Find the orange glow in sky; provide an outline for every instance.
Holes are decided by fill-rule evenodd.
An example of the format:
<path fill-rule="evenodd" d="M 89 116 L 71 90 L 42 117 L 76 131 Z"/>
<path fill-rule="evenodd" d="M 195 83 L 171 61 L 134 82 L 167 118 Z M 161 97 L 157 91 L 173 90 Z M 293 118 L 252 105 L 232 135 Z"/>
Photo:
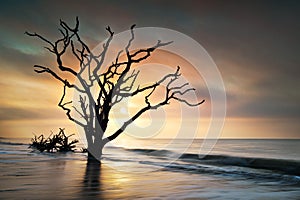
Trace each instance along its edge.
<path fill-rule="evenodd" d="M 37 32 L 52 40 L 60 38 L 58 29 L 60 17 L 73 27 L 75 16 L 79 15 L 80 25 L 80 33 L 83 39 L 92 49 L 108 36 L 104 26 L 110 25 L 113 31 L 117 33 L 127 30 L 132 24 L 136 23 L 138 27 L 163 27 L 181 32 L 192 38 L 204 47 L 216 64 L 223 79 L 226 90 L 227 102 L 227 115 L 224 127 L 220 134 L 220 138 L 300 138 L 300 117 L 299 40 L 300 30 L 298 25 L 299 13 L 293 5 L 282 6 L 283 2 L 274 2 L 271 6 L 267 3 L 255 4 L 237 3 L 233 6 L 225 3 L 217 2 L 212 3 L 199 1 L 182 5 L 178 3 L 167 4 L 159 6 L 146 6 L 149 12 L 156 14 L 145 15 L 145 10 L 136 9 L 135 4 L 129 6 L 121 4 L 95 4 L 84 10 L 82 2 L 72 2 L 72 6 L 65 2 L 55 4 L 50 1 L 39 4 L 31 4 L 11 1 L 3 4 L 1 13 L 0 47 L 0 137 L 32 137 L 32 133 L 37 134 L 55 132 L 60 127 L 66 128 L 67 133 L 77 133 L 75 125 L 67 119 L 64 111 L 57 106 L 63 91 L 62 85 L 47 74 L 38 74 L 33 71 L 33 64 L 45 65 L 58 72 L 55 57 L 42 47 L 46 45 L 37 39 L 24 35 L 24 31 Z M 136 67 L 142 69 L 138 83 L 157 80 L 166 74 L 174 71 L 179 64 L 183 76 L 196 90 L 195 96 L 191 95 L 186 96 L 193 101 L 205 99 L 205 103 L 194 110 L 200 113 L 200 117 L 196 114 L 187 115 L 184 130 L 189 131 L 197 125 L 198 127 L 196 137 L 200 138 L 204 137 L 208 127 L 212 112 L 210 95 L 204 80 L 187 60 L 171 53 L 158 49 L 151 57 Z M 127 134 L 144 129 L 146 135 L 155 132 L 155 137 L 162 138 L 169 138 L 174 136 L 182 120 L 180 111 L 183 105 L 173 101 L 170 105 L 156 111 L 145 113 L 127 130 Z M 113 113 L 109 131 L 113 132 L 127 113 L 132 116 L 140 106 L 144 104 L 143 95 L 130 100 L 125 106 L 116 108 Z M 71 66 L 79 64 L 66 54 L 65 64 Z M 72 90 L 67 90 L 67 98 L 72 101 L 73 95 Z M 157 101 L 162 94 L 157 93 L 151 100 Z M 37 18 L 36 10 L 42 10 L 41 14 Z M 61 74 L 66 78 L 72 78 L 66 73 Z M 140 4 L 145 5 L 141 0 Z"/>

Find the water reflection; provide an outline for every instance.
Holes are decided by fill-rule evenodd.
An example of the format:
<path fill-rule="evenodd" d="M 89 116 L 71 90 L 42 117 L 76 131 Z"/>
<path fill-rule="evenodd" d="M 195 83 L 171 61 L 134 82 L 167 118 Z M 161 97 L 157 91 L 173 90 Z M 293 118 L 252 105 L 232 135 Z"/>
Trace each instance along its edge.
<path fill-rule="evenodd" d="M 83 185 L 82 190 L 83 188 L 82 194 L 85 199 L 88 197 L 92 197 L 103 198 L 102 193 L 101 174 L 101 163 L 95 160 L 89 159 L 88 158 L 86 165 L 85 173 L 84 176 L 83 181 Z"/>
<path fill-rule="evenodd" d="M 104 163 L 100 163 L 94 160 L 87 160 L 86 163 L 85 171 L 83 174 L 82 183 L 81 181 L 80 199 L 123 199 L 127 199 L 133 196 L 137 196 L 138 191 L 132 190 L 134 188 L 138 186 L 131 182 L 134 180 L 132 176 L 134 174 L 126 173 L 110 168 Z"/>

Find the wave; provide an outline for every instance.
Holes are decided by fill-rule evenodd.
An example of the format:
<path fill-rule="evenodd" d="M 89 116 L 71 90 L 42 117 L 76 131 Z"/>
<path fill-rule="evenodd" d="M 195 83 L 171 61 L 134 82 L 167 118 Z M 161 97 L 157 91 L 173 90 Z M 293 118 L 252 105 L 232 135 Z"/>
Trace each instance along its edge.
<path fill-rule="evenodd" d="M 8 142 L 0 141 L 0 145 L 30 145 L 25 143 L 12 142 Z"/>
<path fill-rule="evenodd" d="M 204 158 L 199 158 L 199 155 L 195 154 L 183 154 L 180 158 L 180 159 L 185 160 L 192 159 L 212 164 L 227 165 L 245 167 L 259 169 L 264 169 L 281 172 L 292 175 L 300 176 L 300 161 L 292 160 L 275 159 L 271 158 L 267 158 L 245 157 L 237 157 L 233 156 L 217 155 L 207 155 L 202 157 Z"/>
<path fill-rule="evenodd" d="M 173 155 L 176 153 L 168 150 L 143 149 L 125 149 L 128 151 L 132 151 L 137 153 L 144 154 L 150 156 L 154 156 L 162 159 L 170 157 L 171 158 L 178 158 L 177 160 L 187 163 L 191 166 L 197 164 L 219 166 L 230 166 L 251 168 L 255 169 L 259 169 L 270 170 L 275 173 L 280 173 L 297 176 L 300 176 L 300 161 L 294 160 L 290 160 L 267 158 L 245 157 L 241 157 L 225 155 L 201 155 L 190 153 L 185 153 L 181 155 Z"/>
<path fill-rule="evenodd" d="M 274 183 L 276 180 L 276 184 L 285 185 L 295 185 L 300 186 L 300 176 L 291 175 L 279 173 L 273 173 L 273 171 L 263 170 L 251 170 L 251 168 L 244 168 L 228 166 L 224 167 L 220 166 L 205 165 L 199 164 L 192 164 L 188 163 L 184 164 L 180 162 L 165 163 L 159 162 L 145 161 L 141 161 L 138 163 L 161 167 L 161 170 L 172 171 L 177 172 L 192 173 L 207 174 L 216 175 L 234 178 L 238 178 L 242 177 L 251 180 L 264 180 L 264 183 Z"/>

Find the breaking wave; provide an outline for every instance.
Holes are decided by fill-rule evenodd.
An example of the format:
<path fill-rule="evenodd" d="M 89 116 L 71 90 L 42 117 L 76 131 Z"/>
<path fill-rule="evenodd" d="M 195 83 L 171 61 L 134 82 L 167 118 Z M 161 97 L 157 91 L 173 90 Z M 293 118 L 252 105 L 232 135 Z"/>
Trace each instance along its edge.
<path fill-rule="evenodd" d="M 190 153 L 185 153 L 181 155 L 177 155 L 178 159 L 165 167 L 169 168 L 178 169 L 195 170 L 193 171 L 200 170 L 199 166 L 203 169 L 211 168 L 213 166 L 220 169 L 227 169 L 224 171 L 230 171 L 231 167 L 239 167 L 255 169 L 270 170 L 274 174 L 281 174 L 292 175 L 296 177 L 300 182 L 300 161 L 294 160 L 275 159 L 269 158 L 243 157 L 239 157 L 224 155 L 201 155 Z M 149 156 L 156 157 L 162 159 L 174 156 L 174 152 L 167 150 L 143 149 L 126 149 L 126 150 Z M 143 162 L 141 163 L 146 163 L 147 161 Z"/>

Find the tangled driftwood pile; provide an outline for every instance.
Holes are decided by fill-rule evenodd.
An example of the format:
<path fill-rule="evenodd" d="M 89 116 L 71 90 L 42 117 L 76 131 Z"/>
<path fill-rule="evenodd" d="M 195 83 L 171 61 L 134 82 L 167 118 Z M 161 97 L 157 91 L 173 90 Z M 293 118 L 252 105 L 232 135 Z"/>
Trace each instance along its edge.
<path fill-rule="evenodd" d="M 68 136 L 64 133 L 64 129 L 60 128 L 59 130 L 60 130 L 58 134 L 55 134 L 51 133 L 46 139 L 43 134 L 39 136 L 37 136 L 35 135 L 31 140 L 30 148 L 34 148 L 40 151 L 41 152 L 45 151 L 50 152 L 63 152 L 74 151 L 73 149 L 76 147 L 75 144 L 78 143 L 78 139 L 77 141 L 76 139 L 69 142 L 69 138 L 75 134 L 73 134 Z"/>

